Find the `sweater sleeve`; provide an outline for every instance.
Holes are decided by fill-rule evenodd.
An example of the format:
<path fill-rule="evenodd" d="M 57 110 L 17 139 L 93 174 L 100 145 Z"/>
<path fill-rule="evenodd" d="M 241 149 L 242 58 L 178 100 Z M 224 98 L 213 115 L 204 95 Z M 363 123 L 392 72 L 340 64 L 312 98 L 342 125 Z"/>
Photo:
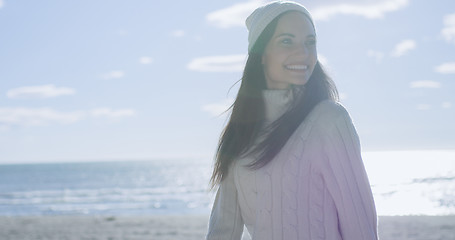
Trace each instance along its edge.
<path fill-rule="evenodd" d="M 233 175 L 233 169 L 231 168 L 228 173 L 227 177 L 222 181 L 218 189 L 210 217 L 208 233 L 206 237 L 207 240 L 240 240 L 243 232 L 244 224 L 241 216 L 240 209 L 237 198 L 237 192 L 234 181 Z"/>
<path fill-rule="evenodd" d="M 339 229 L 342 239 L 357 240 L 377 240 L 377 216 L 373 197 L 371 189 L 361 156 L 360 144 L 359 139 L 351 119 L 345 109 L 341 107 L 339 113 L 331 122 L 324 132 L 323 141 L 323 151 L 325 155 L 321 171 L 328 190 L 335 204 L 337 212 Z"/>

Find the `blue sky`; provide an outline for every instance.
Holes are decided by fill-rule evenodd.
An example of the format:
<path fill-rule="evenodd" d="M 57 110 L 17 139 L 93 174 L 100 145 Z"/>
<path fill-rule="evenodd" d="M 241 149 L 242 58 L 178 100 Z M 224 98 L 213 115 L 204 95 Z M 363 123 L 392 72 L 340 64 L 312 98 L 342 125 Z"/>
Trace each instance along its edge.
<path fill-rule="evenodd" d="M 247 51 L 247 32 L 243 21 L 262 1 L 63 1 L 18 1 L 0 0 L 0 163 L 146 159 L 168 158 L 211 159 L 227 115 L 219 115 L 232 102 L 239 85 L 234 85 L 240 78 Z M 317 28 L 319 57 L 336 83 L 342 96 L 342 102 L 348 109 L 355 123 L 365 151 L 455 150 L 455 34 L 455 0 L 427 0 L 320 0 L 315 1 L 301 1 L 313 14 Z"/>

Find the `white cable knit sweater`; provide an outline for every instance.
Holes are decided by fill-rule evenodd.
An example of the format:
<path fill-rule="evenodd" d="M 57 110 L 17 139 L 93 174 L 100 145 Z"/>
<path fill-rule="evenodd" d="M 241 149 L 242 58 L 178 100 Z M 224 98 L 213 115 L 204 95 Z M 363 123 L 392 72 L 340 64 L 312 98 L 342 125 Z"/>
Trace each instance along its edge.
<path fill-rule="evenodd" d="M 231 167 L 227 176 L 220 185 L 211 214 L 207 240 L 240 240 L 245 225 L 253 240 L 295 240 L 299 239 L 354 240 L 377 240 L 377 218 L 371 190 L 361 157 L 359 140 L 349 115 L 343 106 L 332 101 L 323 101 L 317 105 L 294 133 L 280 152 L 268 165 L 257 170 L 250 170 L 244 166 L 253 161 L 254 156 L 238 159 Z M 287 110 L 292 97 L 288 90 L 264 90 L 264 96 L 266 111 L 266 120 L 270 123 L 277 119 Z"/>

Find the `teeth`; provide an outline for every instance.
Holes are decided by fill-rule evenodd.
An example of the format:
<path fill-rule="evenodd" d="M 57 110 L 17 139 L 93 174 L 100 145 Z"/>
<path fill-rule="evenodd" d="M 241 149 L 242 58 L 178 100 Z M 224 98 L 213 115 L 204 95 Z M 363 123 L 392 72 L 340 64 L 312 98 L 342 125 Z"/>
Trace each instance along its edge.
<path fill-rule="evenodd" d="M 285 66 L 287 69 L 294 70 L 306 70 L 308 66 L 306 65 L 287 65 Z"/>

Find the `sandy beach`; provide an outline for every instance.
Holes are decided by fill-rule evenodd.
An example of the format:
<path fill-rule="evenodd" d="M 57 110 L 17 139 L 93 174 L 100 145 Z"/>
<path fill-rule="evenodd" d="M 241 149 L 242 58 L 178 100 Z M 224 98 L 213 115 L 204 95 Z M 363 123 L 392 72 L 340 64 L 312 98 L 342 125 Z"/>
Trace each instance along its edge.
<path fill-rule="evenodd" d="M 204 239 L 207 227 L 208 216 L 125 216 L 31 216 L 29 217 L 0 217 L 0 236 L 2 240 L 98 240 L 169 240 L 199 240 Z M 385 240 L 455 240 L 455 216 L 440 216 L 436 217 L 424 216 L 414 216 L 392 217 L 387 216 L 379 218 L 379 231 L 380 239 Z M 251 238 L 244 236 L 244 240 Z"/>

